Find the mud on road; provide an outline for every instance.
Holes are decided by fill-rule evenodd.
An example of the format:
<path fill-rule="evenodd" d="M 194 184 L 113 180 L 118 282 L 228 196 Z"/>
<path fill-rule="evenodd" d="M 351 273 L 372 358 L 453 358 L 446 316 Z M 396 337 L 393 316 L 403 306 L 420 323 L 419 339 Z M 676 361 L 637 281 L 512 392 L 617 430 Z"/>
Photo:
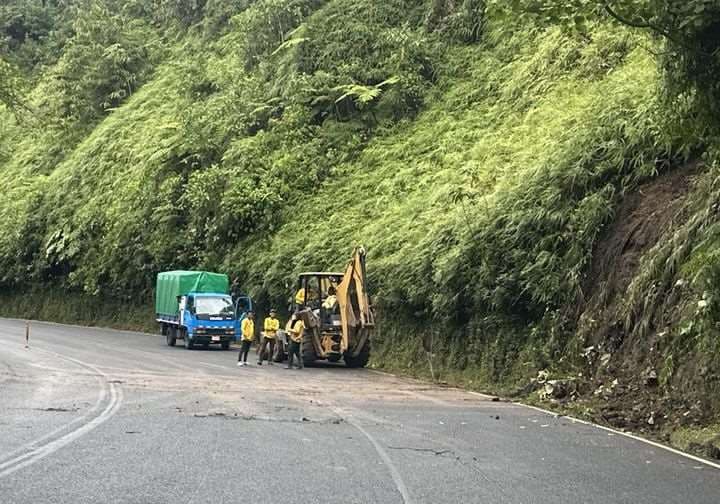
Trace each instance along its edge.
<path fill-rule="evenodd" d="M 518 503 L 632 502 L 637 503 L 682 502 L 715 503 L 720 491 L 720 471 L 640 442 L 534 410 L 458 390 L 437 387 L 368 370 L 352 370 L 339 365 L 323 365 L 299 371 L 264 365 L 236 368 L 236 353 L 217 350 L 193 350 L 166 347 L 160 336 L 35 323 L 31 348 L 27 351 L 17 336 L 22 323 L 0 320 L 0 502 L 25 503 L 129 502 L 144 503 L 236 502 L 241 499 L 272 503 L 318 502 L 389 503 L 499 502 Z"/>

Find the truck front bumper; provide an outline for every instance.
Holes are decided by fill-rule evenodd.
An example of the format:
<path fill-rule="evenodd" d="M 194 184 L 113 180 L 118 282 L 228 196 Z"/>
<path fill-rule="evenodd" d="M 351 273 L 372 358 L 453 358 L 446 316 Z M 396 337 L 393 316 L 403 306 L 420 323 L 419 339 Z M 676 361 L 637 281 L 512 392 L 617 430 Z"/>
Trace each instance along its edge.
<path fill-rule="evenodd" d="M 197 334 L 192 334 L 191 341 L 195 344 L 220 344 L 234 341 L 235 338 L 234 335 L 219 335 Z"/>

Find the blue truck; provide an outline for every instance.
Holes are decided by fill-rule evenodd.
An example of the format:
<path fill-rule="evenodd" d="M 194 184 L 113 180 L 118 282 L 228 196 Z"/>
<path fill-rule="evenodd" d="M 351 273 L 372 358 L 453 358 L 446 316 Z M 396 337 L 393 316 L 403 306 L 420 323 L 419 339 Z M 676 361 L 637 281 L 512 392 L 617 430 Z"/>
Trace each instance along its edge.
<path fill-rule="evenodd" d="M 183 340 L 186 349 L 193 349 L 197 344 L 207 348 L 211 344 L 218 344 L 225 350 L 229 350 L 231 342 L 239 339 L 241 332 L 241 322 L 252 309 L 252 300 L 246 296 L 239 296 L 234 299 L 228 294 L 229 284 L 227 275 L 202 271 L 170 271 L 159 273 L 156 280 L 155 302 L 156 320 L 160 325 L 161 332 L 165 337 L 168 346 L 175 346 L 177 340 Z"/>

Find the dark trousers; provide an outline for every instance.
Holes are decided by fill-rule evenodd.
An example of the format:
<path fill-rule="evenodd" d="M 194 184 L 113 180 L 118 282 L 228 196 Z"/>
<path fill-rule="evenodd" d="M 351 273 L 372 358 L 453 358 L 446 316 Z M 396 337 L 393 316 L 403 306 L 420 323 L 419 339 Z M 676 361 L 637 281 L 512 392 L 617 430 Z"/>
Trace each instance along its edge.
<path fill-rule="evenodd" d="M 301 343 L 290 340 L 288 348 L 288 368 L 291 368 L 293 364 L 293 358 L 296 357 L 298 362 L 298 368 L 303 369 L 303 362 L 300 350 L 301 350 Z"/>
<path fill-rule="evenodd" d="M 238 361 L 248 362 L 247 361 L 248 353 L 250 349 L 252 342 L 246 340 L 242 340 L 241 343 L 241 349 L 238 357 Z"/>
<path fill-rule="evenodd" d="M 264 359 L 264 353 L 267 348 L 267 358 L 268 362 L 272 362 L 273 358 L 274 351 L 275 345 L 275 338 L 269 338 L 263 337 L 260 344 L 258 362 L 262 363 Z"/>

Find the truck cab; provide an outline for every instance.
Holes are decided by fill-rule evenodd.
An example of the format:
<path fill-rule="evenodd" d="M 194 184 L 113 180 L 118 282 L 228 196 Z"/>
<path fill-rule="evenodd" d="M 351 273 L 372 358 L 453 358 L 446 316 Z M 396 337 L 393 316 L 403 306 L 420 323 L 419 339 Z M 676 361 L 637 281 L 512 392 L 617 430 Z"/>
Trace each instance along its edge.
<path fill-rule="evenodd" d="M 190 293 L 185 296 L 180 296 L 179 302 L 180 324 L 184 329 L 183 339 L 186 346 L 220 344 L 223 349 L 227 349 L 239 330 L 239 324 L 235 312 L 235 307 L 230 295 L 207 293 Z"/>
<path fill-rule="evenodd" d="M 166 334 L 168 346 L 174 346 L 176 339 L 183 339 L 186 348 L 191 349 L 196 345 L 208 346 L 212 344 L 220 344 L 223 349 L 229 349 L 231 342 L 239 339 L 241 322 L 252 309 L 252 302 L 250 298 L 244 296 L 233 302 L 231 296 L 223 294 L 205 293 L 190 293 L 184 296 L 178 296 L 178 308 L 179 318 L 177 326 L 173 325 L 168 328 Z"/>

